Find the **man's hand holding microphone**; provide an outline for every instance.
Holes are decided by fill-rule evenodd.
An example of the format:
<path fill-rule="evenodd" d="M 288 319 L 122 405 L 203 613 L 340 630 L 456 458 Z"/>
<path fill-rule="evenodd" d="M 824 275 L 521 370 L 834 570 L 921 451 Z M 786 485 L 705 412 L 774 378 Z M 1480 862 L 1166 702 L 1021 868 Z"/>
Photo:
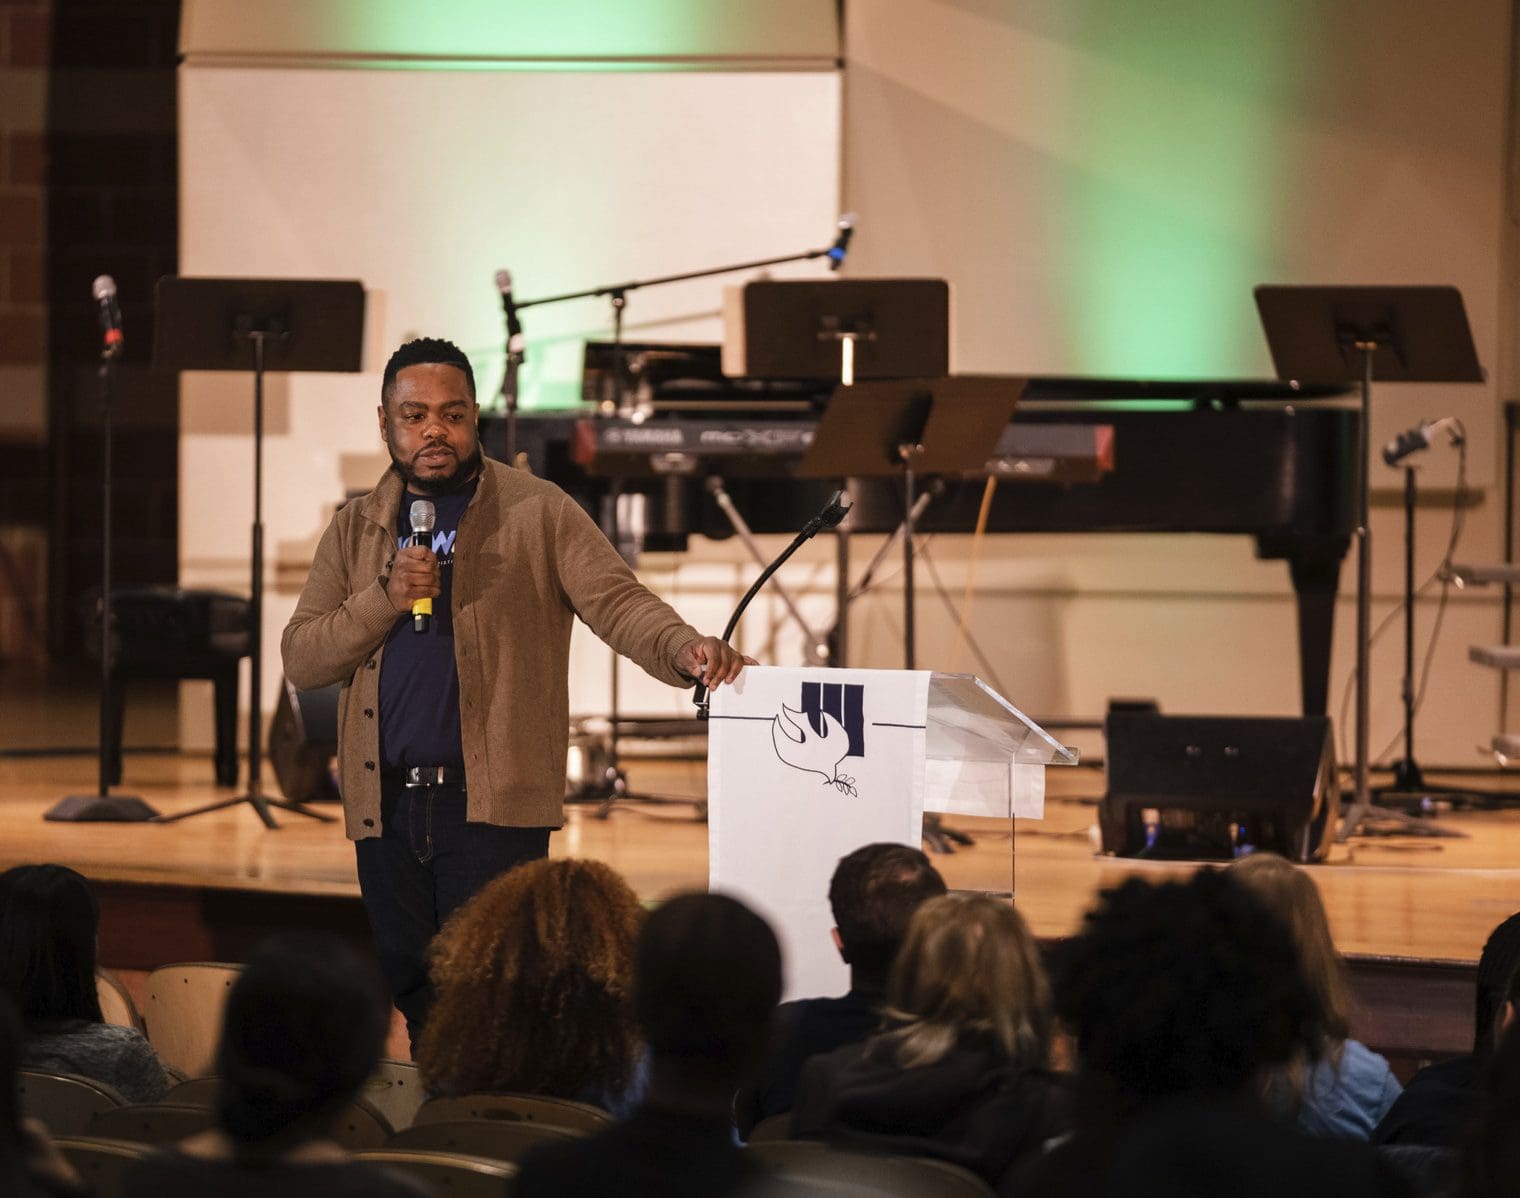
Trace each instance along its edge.
<path fill-rule="evenodd" d="M 432 599 L 441 594 L 439 562 L 431 547 L 431 536 L 435 521 L 435 506 L 428 500 L 418 500 L 411 506 L 410 515 L 412 530 L 411 543 L 399 550 L 393 561 L 386 588 L 388 597 L 398 613 L 412 612 L 414 633 L 426 633 L 429 628 L 432 610 Z"/>

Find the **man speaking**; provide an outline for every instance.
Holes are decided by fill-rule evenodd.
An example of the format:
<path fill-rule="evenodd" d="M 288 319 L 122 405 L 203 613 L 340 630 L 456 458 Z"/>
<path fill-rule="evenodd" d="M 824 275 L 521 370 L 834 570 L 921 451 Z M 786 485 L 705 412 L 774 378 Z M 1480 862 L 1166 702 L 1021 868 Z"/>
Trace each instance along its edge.
<path fill-rule="evenodd" d="M 568 659 L 575 615 L 613 648 L 671 686 L 733 682 L 747 660 L 716 637 L 703 637 L 639 582 L 592 520 L 559 487 L 481 455 L 473 374 L 465 354 L 448 341 L 421 338 L 398 348 L 384 368 L 378 424 L 393 463 L 373 491 L 340 509 L 321 539 L 302 596 L 281 640 L 285 675 L 300 690 L 340 683 L 339 774 L 348 837 L 355 840 L 359 880 L 382 968 L 414 1042 L 432 1002 L 425 957 L 427 946 L 448 915 L 492 878 L 519 863 L 547 855 L 550 830 L 561 826 L 568 738 Z"/>

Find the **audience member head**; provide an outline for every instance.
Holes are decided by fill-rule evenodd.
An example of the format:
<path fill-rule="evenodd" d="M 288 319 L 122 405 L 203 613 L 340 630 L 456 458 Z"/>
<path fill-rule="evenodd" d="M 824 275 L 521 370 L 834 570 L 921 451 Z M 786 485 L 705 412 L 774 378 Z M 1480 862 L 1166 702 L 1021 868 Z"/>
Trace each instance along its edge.
<path fill-rule="evenodd" d="M 1499 924 L 1491 933 L 1482 950 L 1478 964 L 1475 1019 L 1475 1055 L 1481 1059 L 1486 1057 L 1493 1047 L 1497 1025 L 1503 1009 L 1505 987 L 1520 965 L 1520 911 Z"/>
<path fill-rule="evenodd" d="M 1231 866 L 1231 874 L 1262 901 L 1286 925 L 1297 946 L 1304 974 L 1324 1009 L 1326 1036 L 1335 1043 L 1343 1042 L 1350 1032 L 1351 986 L 1346 964 L 1335 948 L 1326 912 L 1318 890 L 1308 873 L 1275 854 L 1259 852 L 1246 857 Z"/>
<path fill-rule="evenodd" d="M 864 846 L 839 859 L 830 883 L 829 900 L 835 924 L 835 940 L 842 957 L 851 968 L 853 988 L 884 991 L 889 970 L 902 943 L 913 914 L 925 900 L 946 894 L 945 882 L 921 850 L 899 844 L 879 843 Z"/>
<path fill-rule="evenodd" d="M 1134 878 L 1103 892 L 1078 934 L 1051 954 L 1056 1011 L 1076 1038 L 1079 1063 L 1090 1091 L 1095 1089 L 1122 1114 L 1172 1096 L 1245 1095 L 1267 1071 L 1315 1054 L 1323 1037 L 1324 1008 L 1302 972 L 1296 948 L 1285 926 L 1229 872 L 1204 870 L 1187 880 L 1151 884 Z"/>
<path fill-rule="evenodd" d="M 761 1060 L 769 1038 L 770 1022 L 783 985 L 779 944 L 765 920 L 737 900 L 721 894 L 685 894 L 668 900 L 649 915 L 637 945 L 635 1001 L 637 1016 L 652 1054 L 656 1089 L 703 1088 L 728 1096 Z"/>
<path fill-rule="evenodd" d="M 1495 1047 L 1491 1050 L 1478 1116 L 1464 1154 L 1460 1198 L 1511 1198 L 1520 1192 L 1520 1025 L 1512 1008 L 1508 1019 L 1501 1013 Z M 1520 968 L 1512 974 L 1507 1001 L 1512 1004 L 1520 1000 Z"/>
<path fill-rule="evenodd" d="M 327 1135 L 342 1107 L 352 1101 L 377 1064 L 389 1027 L 389 1004 L 373 963 L 343 941 L 328 935 L 305 933 L 270 938 L 256 950 L 230 991 L 215 1065 L 221 1081 L 216 1108 L 217 1124 L 233 1142 L 239 1156 L 271 1157 Z"/>
<path fill-rule="evenodd" d="M 26 865 L 0 873 L 0 989 L 9 993 L 26 1025 L 80 1020 L 102 1022 L 96 987 L 96 947 L 99 919 L 98 903 L 87 880 L 72 869 L 55 865 Z"/>
<path fill-rule="evenodd" d="M 1021 916 L 1007 903 L 982 895 L 946 895 L 923 902 L 911 920 L 905 940 L 891 972 L 884 1014 L 898 1063 L 905 1068 L 934 1064 L 964 1038 L 976 1038 L 1009 1062 L 1028 1069 L 1048 1064 L 1051 1027 L 1049 986 L 1038 948 Z"/>
<path fill-rule="evenodd" d="M 598 861 L 546 858 L 517 867 L 492 881 L 453 915 L 433 944 L 432 975 L 438 996 L 418 1046 L 418 1060 L 426 1087 L 435 1095 L 508 1090 L 562 1097 L 609 1100 L 628 1091 L 642 1049 L 632 1008 L 634 946 L 644 914 L 635 893 L 615 870 Z"/>

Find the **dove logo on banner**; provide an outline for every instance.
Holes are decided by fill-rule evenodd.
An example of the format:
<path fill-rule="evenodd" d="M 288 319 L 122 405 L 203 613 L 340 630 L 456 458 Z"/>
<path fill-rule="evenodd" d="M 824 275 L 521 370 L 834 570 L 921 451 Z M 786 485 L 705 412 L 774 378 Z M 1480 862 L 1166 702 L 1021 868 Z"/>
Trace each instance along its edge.
<path fill-rule="evenodd" d="M 794 709 L 784 704 L 772 723 L 772 742 L 777 755 L 784 763 L 796 769 L 819 775 L 823 783 L 850 797 L 858 796 L 855 778 L 841 771 L 840 765 L 847 757 L 864 758 L 864 685 L 802 683 L 800 708 Z"/>
<path fill-rule="evenodd" d="M 887 842 L 915 845 L 920 841 L 925 778 L 928 672 L 748 666 L 733 685 L 715 690 L 710 714 L 708 775 L 710 887 L 742 897 L 769 920 L 783 943 L 788 997 L 843 993 L 850 978 L 830 936 L 829 881 L 839 858 L 866 843 Z"/>

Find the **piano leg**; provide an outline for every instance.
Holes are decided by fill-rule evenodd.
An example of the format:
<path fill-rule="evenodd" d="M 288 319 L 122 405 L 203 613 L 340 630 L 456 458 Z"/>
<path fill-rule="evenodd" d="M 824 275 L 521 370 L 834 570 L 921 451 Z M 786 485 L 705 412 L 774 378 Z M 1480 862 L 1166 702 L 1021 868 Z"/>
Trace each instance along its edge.
<path fill-rule="evenodd" d="M 1302 715 L 1323 715 L 1327 713 L 1331 651 L 1335 609 L 1341 564 L 1349 545 L 1348 537 L 1330 537 L 1321 542 L 1298 539 L 1282 546 L 1283 552 L 1268 552 L 1268 539 L 1261 538 L 1261 557 L 1287 557 L 1296 598 Z"/>

